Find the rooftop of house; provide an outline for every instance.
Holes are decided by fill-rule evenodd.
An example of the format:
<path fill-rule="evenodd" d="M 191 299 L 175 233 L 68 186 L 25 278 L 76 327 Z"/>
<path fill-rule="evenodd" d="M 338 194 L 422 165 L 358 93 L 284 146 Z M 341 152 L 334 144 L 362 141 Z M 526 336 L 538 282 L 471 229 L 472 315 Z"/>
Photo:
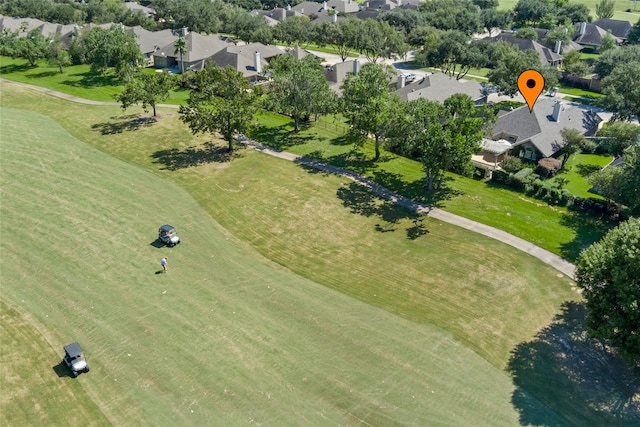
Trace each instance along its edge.
<path fill-rule="evenodd" d="M 588 23 L 584 22 L 575 24 L 575 31 L 571 40 L 581 45 L 596 46 L 601 46 L 602 42 L 602 37 L 607 34 L 607 30 L 593 23 Z M 623 40 L 611 34 L 619 45 Z"/>
<path fill-rule="evenodd" d="M 503 41 L 518 47 L 519 50 L 524 51 L 533 49 L 538 53 L 542 65 L 552 65 L 557 63 L 563 59 L 562 55 L 556 53 L 552 50 L 541 44 L 533 40 L 516 37 L 514 33 L 508 32 L 503 32 L 498 35 L 489 39 L 494 42 Z"/>
<path fill-rule="evenodd" d="M 493 139 L 512 139 L 515 146 L 529 141 L 546 157 L 550 157 L 562 148 L 563 143 L 560 131 L 565 128 L 577 129 L 582 134 L 588 134 L 595 129 L 602 120 L 596 113 L 579 104 L 570 103 L 558 101 L 552 98 L 544 97 L 537 100 L 532 111 L 526 105 L 510 111 L 500 111 L 495 125 L 492 130 Z"/>
<path fill-rule="evenodd" d="M 191 63 L 208 58 L 232 44 L 228 39 L 224 40 L 217 34 L 205 36 L 194 32 L 189 32 L 184 37 L 187 47 L 187 52 L 183 56 L 184 63 Z M 160 48 L 155 54 L 178 58 L 179 54 L 175 50 L 174 41 Z"/>
<path fill-rule="evenodd" d="M 603 19 L 605 18 L 594 21 L 593 24 L 598 26 L 606 31 L 611 31 L 612 35 L 621 39 L 626 39 L 632 27 L 632 25 L 629 21 L 625 21 L 612 19 Z"/>
<path fill-rule="evenodd" d="M 151 17 L 155 15 L 156 13 L 155 9 L 148 7 L 142 5 L 136 2 L 125 2 L 124 5 L 125 7 L 134 12 L 138 12 L 139 11 L 145 14 L 147 17 Z"/>
<path fill-rule="evenodd" d="M 475 101 L 484 98 L 484 88 L 480 83 L 474 80 L 457 80 L 443 73 L 436 73 L 410 83 L 397 90 L 397 94 L 404 100 L 409 101 L 419 98 L 425 98 L 430 100 L 442 102 L 455 94 L 461 93 L 469 96 Z"/>
<path fill-rule="evenodd" d="M 175 43 L 179 36 L 177 32 L 173 30 L 167 29 L 159 31 L 150 31 L 145 29 L 140 26 L 130 27 L 129 31 L 133 33 L 136 37 L 136 41 L 142 53 L 152 53 L 161 48 Z"/>

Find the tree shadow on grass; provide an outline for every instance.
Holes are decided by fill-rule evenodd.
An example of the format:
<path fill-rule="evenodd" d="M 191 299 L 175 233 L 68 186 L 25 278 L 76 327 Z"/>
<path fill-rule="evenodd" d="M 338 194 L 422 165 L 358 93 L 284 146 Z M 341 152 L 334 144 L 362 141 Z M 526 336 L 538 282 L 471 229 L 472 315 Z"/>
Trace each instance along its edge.
<path fill-rule="evenodd" d="M 10 64 L 4 65 L 0 67 L 0 75 L 4 75 L 14 73 L 24 73 L 29 70 L 35 68 L 36 68 L 36 66 L 32 66 L 28 63 L 23 63 L 25 64 Z"/>
<path fill-rule="evenodd" d="M 368 217 L 378 217 L 383 222 L 375 224 L 375 230 L 382 233 L 395 232 L 402 219 L 411 219 L 413 226 L 404 229 L 408 239 L 414 240 L 429 233 L 428 229 L 424 223 L 425 216 L 414 212 L 376 195 L 372 191 L 360 184 L 352 182 L 344 185 L 337 190 L 337 197 L 341 200 L 344 207 L 349 208 L 352 213 Z"/>
<path fill-rule="evenodd" d="M 299 124 L 300 132 L 293 132 L 290 124 L 285 124 L 275 127 L 266 127 L 262 126 L 252 130 L 248 135 L 252 139 L 277 150 L 285 150 L 290 147 L 304 144 L 316 138 L 312 135 L 308 135 L 301 133 L 309 127 L 308 123 L 304 122 Z"/>
<path fill-rule="evenodd" d="M 38 78 L 46 78 L 55 76 L 61 73 L 58 72 L 60 71 L 53 71 L 49 70 L 51 71 L 44 71 L 37 73 L 35 73 L 25 74 L 26 77 L 31 78 L 37 79 Z"/>
<path fill-rule="evenodd" d="M 575 262 L 583 249 L 600 240 L 609 230 L 617 225 L 617 222 L 610 220 L 604 216 L 600 216 L 582 211 L 569 210 L 561 219 L 560 224 L 572 229 L 576 233 L 574 239 L 561 245 L 561 253 L 562 257 L 572 262 Z"/>
<path fill-rule="evenodd" d="M 182 150 L 175 148 L 157 151 L 151 155 L 155 163 L 163 165 L 162 170 L 168 170 L 173 171 L 210 163 L 225 163 L 241 156 L 237 149 L 230 153 L 225 145 L 224 147 L 208 142 L 200 147 L 192 146 Z"/>
<path fill-rule="evenodd" d="M 551 324 L 540 331 L 533 341 L 521 343 L 514 348 L 507 369 L 512 376 L 516 389 L 512 396 L 512 403 L 519 412 L 521 425 L 544 426 L 574 425 L 579 426 L 623 426 L 640 425 L 640 374 L 598 341 L 588 338 L 585 327 L 586 309 L 583 303 L 566 302 Z"/>
<path fill-rule="evenodd" d="M 600 170 L 601 168 L 600 166 L 589 164 L 579 164 L 573 167 L 575 167 L 576 168 L 576 172 L 581 176 L 583 177 L 587 177 L 592 174 Z"/>
<path fill-rule="evenodd" d="M 103 74 L 89 71 L 89 72 L 71 74 L 68 76 L 81 76 L 81 78 L 77 80 L 65 80 L 61 83 L 68 86 L 86 88 L 91 88 L 107 86 L 118 86 L 122 83 L 117 76 L 113 74 Z"/>
<path fill-rule="evenodd" d="M 112 121 L 105 122 L 92 125 L 92 129 L 99 131 L 103 135 L 110 135 L 122 133 L 126 131 L 135 131 L 142 127 L 149 127 L 158 121 L 156 117 L 141 116 L 138 114 L 130 114 L 132 115 L 118 116 L 114 116 L 110 118 Z"/>

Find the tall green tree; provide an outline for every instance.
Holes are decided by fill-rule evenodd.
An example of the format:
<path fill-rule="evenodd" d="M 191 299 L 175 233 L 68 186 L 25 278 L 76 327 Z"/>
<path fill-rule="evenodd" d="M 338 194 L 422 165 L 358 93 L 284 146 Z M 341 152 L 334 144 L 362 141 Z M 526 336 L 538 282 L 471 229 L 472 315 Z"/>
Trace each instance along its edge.
<path fill-rule="evenodd" d="M 168 98 L 170 92 L 176 85 L 176 80 L 174 76 L 166 72 L 149 74 L 145 73 L 137 72 L 128 80 L 123 91 L 119 94 L 113 96 L 121 105 L 125 110 L 132 105 L 141 104 L 146 113 L 148 106 L 152 108 L 154 118 L 156 115 L 156 105 L 164 100 Z"/>
<path fill-rule="evenodd" d="M 370 136 L 374 136 L 375 146 L 375 153 L 374 162 L 380 158 L 380 149 L 381 139 L 384 134 L 391 113 L 399 102 L 399 97 L 390 91 L 390 83 L 395 73 L 391 67 L 379 64 L 365 63 L 357 74 L 349 74 L 341 86 L 342 90 L 343 113 L 351 125 L 351 131 L 361 142 Z"/>
<path fill-rule="evenodd" d="M 268 89 L 266 104 L 270 109 L 290 115 L 294 121 L 294 131 L 298 133 L 300 120 L 313 114 L 330 110 L 331 101 L 334 97 L 334 93 L 329 87 L 320 61 L 310 54 L 300 59 L 295 58 L 291 55 L 282 55 L 273 59 L 266 71 L 273 77 Z"/>
<path fill-rule="evenodd" d="M 468 37 L 464 33 L 457 31 L 448 31 L 441 35 L 437 44 L 430 48 L 423 47 L 416 55 L 415 60 L 422 65 L 441 69 L 444 73 L 459 80 L 465 76 L 471 68 L 479 68 L 488 62 L 488 57 L 480 50 L 476 44 L 470 44 Z"/>
<path fill-rule="evenodd" d="M 404 36 L 393 28 L 385 21 L 378 21 L 369 18 L 359 22 L 356 26 L 358 32 L 351 34 L 350 44 L 356 49 L 364 54 L 367 60 L 375 64 L 383 58 L 403 57 L 408 50 L 408 46 L 404 41 Z"/>
<path fill-rule="evenodd" d="M 633 145 L 640 145 L 640 127 L 632 123 L 621 121 L 607 123 L 607 126 L 598 131 L 597 136 L 604 138 L 601 144 L 608 153 L 617 157 L 622 155 L 627 148 Z"/>
<path fill-rule="evenodd" d="M 27 60 L 31 66 L 35 66 L 37 61 L 46 57 L 49 49 L 49 40 L 44 37 L 39 29 L 35 28 L 27 32 L 27 26 L 24 22 L 19 29 L 12 32 L 5 30 L 2 35 L 2 45 L 1 49 L 4 55 L 10 56 L 13 58 L 23 58 Z"/>
<path fill-rule="evenodd" d="M 560 131 L 563 141 L 563 145 L 560 150 L 562 157 L 561 164 L 561 168 L 563 168 L 571 155 L 580 151 L 582 147 L 584 147 L 586 140 L 582 134 L 576 129 L 570 128 L 565 128 Z"/>
<path fill-rule="evenodd" d="M 48 63 L 52 66 L 57 66 L 61 75 L 63 72 L 63 67 L 71 65 L 71 58 L 63 42 L 62 41 L 59 32 L 53 39 L 49 40 L 49 44 L 46 52 L 46 56 Z"/>
<path fill-rule="evenodd" d="M 442 188 L 446 171 L 456 170 L 463 173 L 469 170 L 472 155 L 479 147 L 485 127 L 492 117 L 488 112 L 479 112 L 469 96 L 457 94 L 446 100 L 444 104 L 421 98 L 403 103 L 395 109 L 386 128 L 390 147 L 395 151 L 419 160 L 426 175 L 426 190 L 431 191 Z"/>
<path fill-rule="evenodd" d="M 180 56 L 181 72 L 182 80 L 183 84 L 185 80 L 184 72 L 185 74 L 184 66 L 183 55 L 187 53 L 188 51 L 187 43 L 185 38 L 181 36 L 174 43 L 174 47 L 175 53 L 179 54 Z"/>
<path fill-rule="evenodd" d="M 497 86 L 500 93 L 512 96 L 518 92 L 517 79 L 520 74 L 526 70 L 533 69 L 540 71 L 543 76 L 545 81 L 545 90 L 557 85 L 559 77 L 559 71 L 554 67 L 540 65 L 540 59 L 538 53 L 532 49 L 525 52 L 516 49 L 505 43 L 498 43 L 493 59 L 499 64 L 487 74 L 489 81 Z"/>
<path fill-rule="evenodd" d="M 612 73 L 615 67 L 620 66 L 625 63 L 640 63 L 640 45 L 627 45 L 619 48 L 603 52 L 597 59 L 594 65 L 594 72 L 602 79 L 603 79 Z"/>
<path fill-rule="evenodd" d="M 626 43 L 631 45 L 635 45 L 640 44 L 640 17 L 638 20 L 633 26 L 629 32 L 627 38 Z"/>
<path fill-rule="evenodd" d="M 293 16 L 279 22 L 273 29 L 273 37 L 277 40 L 289 46 L 305 46 L 313 37 L 313 28 L 308 17 L 306 16 Z"/>
<path fill-rule="evenodd" d="M 330 45 L 335 48 L 343 63 L 348 58 L 350 53 L 354 50 L 359 32 L 359 20 L 354 18 L 339 19 L 336 23 L 324 21 L 320 24 L 314 26 L 312 38 L 315 42 L 321 46 Z"/>
<path fill-rule="evenodd" d="M 615 0 L 600 0 L 596 5 L 596 19 L 608 19 L 612 18 L 614 14 Z"/>
<path fill-rule="evenodd" d="M 640 62 L 634 63 L 630 62 L 616 65 L 610 75 L 609 75 L 602 80 L 602 92 L 605 96 L 601 100 L 601 105 L 608 110 L 613 111 L 616 119 L 630 120 L 634 118 L 640 119 L 640 83 Z"/>
<path fill-rule="evenodd" d="M 606 34 L 602 36 L 601 41 L 601 45 L 599 49 L 600 53 L 605 52 L 609 50 L 615 49 L 617 46 L 615 39 L 611 33 L 612 32 L 607 32 Z"/>
<path fill-rule="evenodd" d="M 86 62 L 90 64 L 93 71 L 98 71 L 103 72 L 108 68 L 115 68 L 116 72 L 120 73 L 128 67 L 135 66 L 142 63 L 142 54 L 135 40 L 135 36 L 120 25 L 112 25 L 108 30 L 101 27 L 94 27 L 86 31 L 81 37 L 81 42 L 84 48 Z"/>
<path fill-rule="evenodd" d="M 624 150 L 623 159 L 623 163 L 621 167 L 607 167 L 604 170 L 590 176 L 589 181 L 600 194 L 618 203 L 628 207 L 634 215 L 640 215 L 640 145 L 632 145 Z"/>
<path fill-rule="evenodd" d="M 632 218 L 612 230 L 601 240 L 581 252 L 576 268 L 576 282 L 582 290 L 588 311 L 587 320 L 588 333 L 593 337 L 606 340 L 619 350 L 621 356 L 636 363 L 640 358 L 640 219 Z"/>
<path fill-rule="evenodd" d="M 228 151 L 232 152 L 236 134 L 246 132 L 250 129 L 257 107 L 258 100 L 256 95 L 245 77 L 230 66 L 223 68 L 213 65 L 195 75 L 195 85 L 191 91 L 186 105 L 180 106 L 179 111 L 180 119 L 187 124 L 193 133 L 220 133 L 228 145 Z"/>

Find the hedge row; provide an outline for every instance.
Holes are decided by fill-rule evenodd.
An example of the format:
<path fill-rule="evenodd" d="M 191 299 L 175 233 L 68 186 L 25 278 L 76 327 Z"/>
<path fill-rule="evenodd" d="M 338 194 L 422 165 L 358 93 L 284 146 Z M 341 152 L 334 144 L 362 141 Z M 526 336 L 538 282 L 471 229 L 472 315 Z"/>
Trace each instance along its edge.
<path fill-rule="evenodd" d="M 607 200 L 601 199 L 579 197 L 574 195 L 566 189 L 562 189 L 555 183 L 551 181 L 544 181 L 540 179 L 539 175 L 535 174 L 532 169 L 523 169 L 515 174 L 510 174 L 504 171 L 499 170 L 493 171 L 492 177 L 492 181 L 512 188 L 522 192 L 529 196 L 542 200 L 553 205 L 567 206 L 573 210 L 585 211 L 598 216 L 605 216 L 613 218 L 626 217 L 626 213 L 621 210 L 620 206 L 613 202 Z"/>

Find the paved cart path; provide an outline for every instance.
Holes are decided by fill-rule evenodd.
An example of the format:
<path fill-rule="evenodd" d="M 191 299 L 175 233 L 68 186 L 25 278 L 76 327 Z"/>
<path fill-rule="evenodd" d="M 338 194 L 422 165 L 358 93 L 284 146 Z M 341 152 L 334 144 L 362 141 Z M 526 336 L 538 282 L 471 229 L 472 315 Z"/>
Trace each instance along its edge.
<path fill-rule="evenodd" d="M 532 243 L 501 230 L 442 210 L 410 199 L 400 195 L 366 177 L 349 170 L 284 151 L 279 151 L 243 136 L 237 140 L 247 146 L 269 155 L 286 160 L 291 161 L 320 170 L 346 177 L 368 188 L 376 194 L 392 202 L 411 210 L 464 228 L 510 245 L 539 259 L 571 278 L 574 278 L 575 266 L 569 262 L 551 252 L 537 246 Z M 32 85 L 10 81 L 0 78 L 0 82 L 29 88 L 44 93 L 74 102 L 93 105 L 121 105 L 115 102 L 92 101 L 56 91 Z M 177 108 L 178 106 L 170 104 L 159 104 L 158 107 Z"/>

